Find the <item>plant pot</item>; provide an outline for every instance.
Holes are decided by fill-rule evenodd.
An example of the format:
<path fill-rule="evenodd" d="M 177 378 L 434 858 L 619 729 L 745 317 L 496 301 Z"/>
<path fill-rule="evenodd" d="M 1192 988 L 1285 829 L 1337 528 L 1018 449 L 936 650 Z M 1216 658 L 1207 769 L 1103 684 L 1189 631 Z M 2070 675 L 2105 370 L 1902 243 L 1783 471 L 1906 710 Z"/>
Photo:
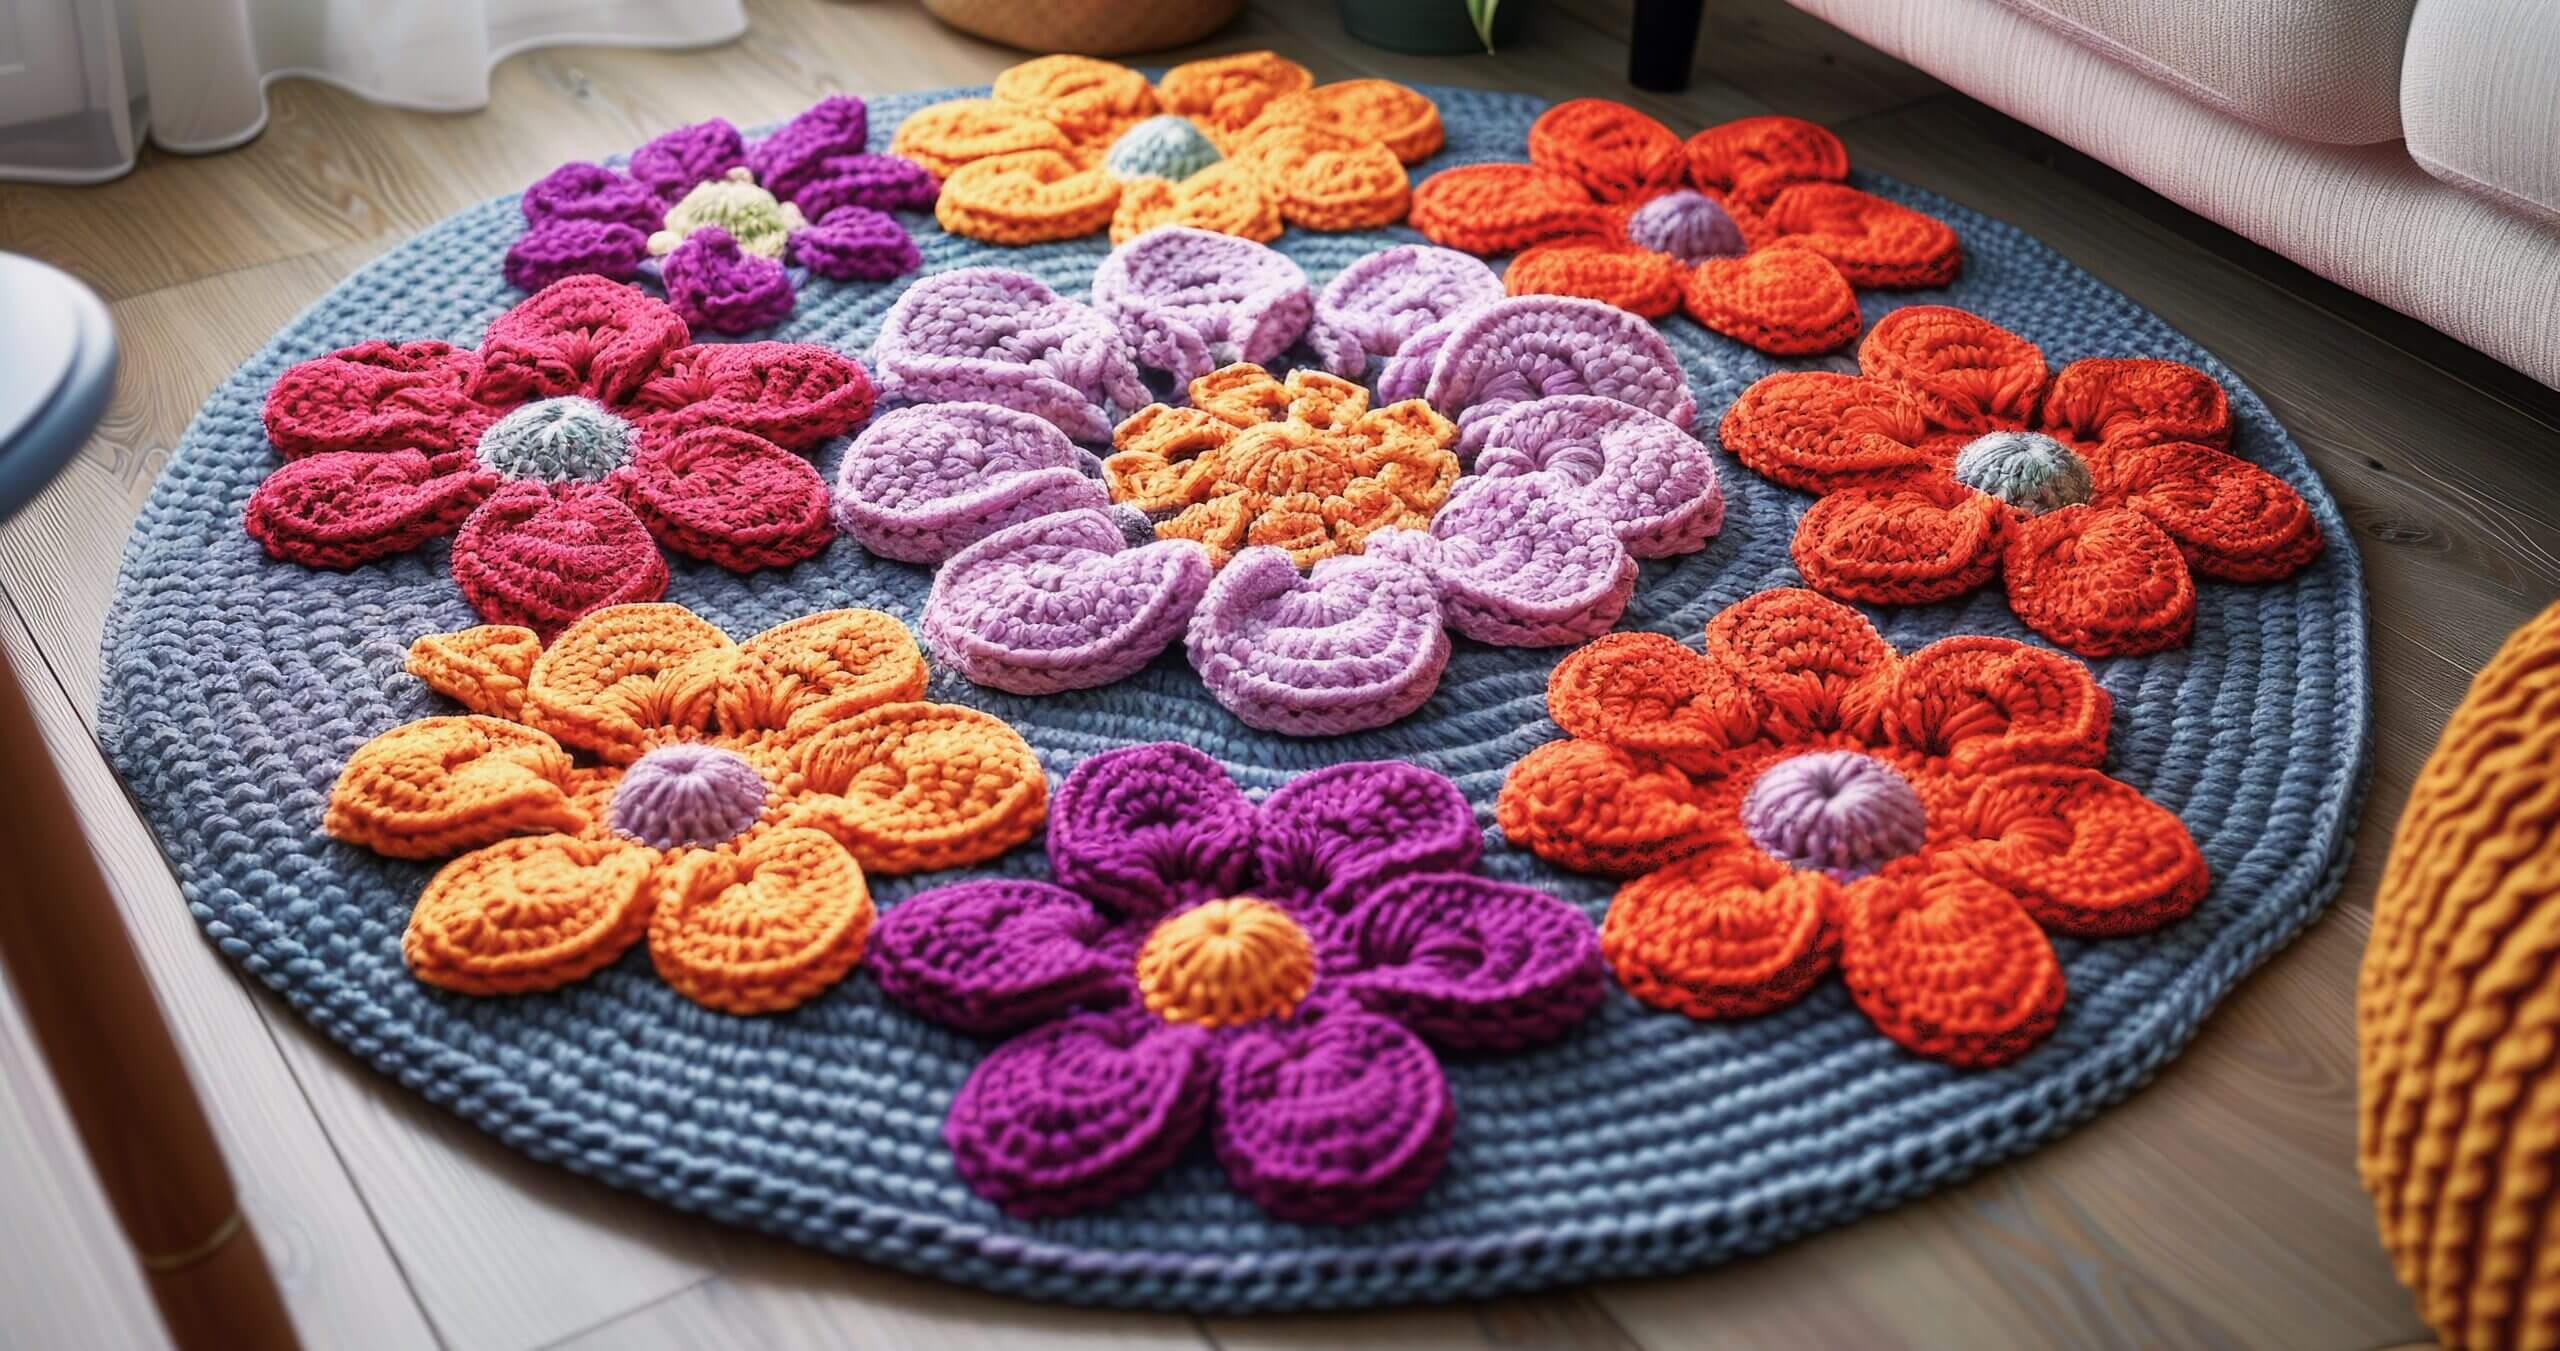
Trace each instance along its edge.
<path fill-rule="evenodd" d="M 1034 53 L 1113 55 L 1187 45 L 1235 19 L 1245 0 L 923 0 L 924 8 L 938 20 L 965 33 Z"/>
<path fill-rule="evenodd" d="M 1338 0 L 1345 29 L 1353 38 L 1372 46 L 1416 55 L 1451 55 L 1483 51 L 1485 46 L 1470 20 L 1463 0 Z M 1495 48 L 1507 47 L 1517 40 L 1531 0 L 1500 0 L 1492 26 Z"/>

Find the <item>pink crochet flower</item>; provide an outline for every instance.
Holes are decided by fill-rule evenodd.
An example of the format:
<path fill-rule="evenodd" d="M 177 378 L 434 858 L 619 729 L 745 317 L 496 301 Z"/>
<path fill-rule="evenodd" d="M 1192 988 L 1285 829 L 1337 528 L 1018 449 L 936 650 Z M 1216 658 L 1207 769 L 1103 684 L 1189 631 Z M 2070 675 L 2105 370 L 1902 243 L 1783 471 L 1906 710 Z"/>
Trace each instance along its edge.
<path fill-rule="evenodd" d="M 315 566 L 350 569 L 452 533 L 451 573 L 483 617 L 552 633 L 602 605 L 658 599 L 669 577 L 659 546 L 740 571 L 800 562 L 831 541 L 824 481 L 800 455 L 858 427 L 872 408 L 872 384 L 858 363 L 818 345 L 779 343 L 689 345 L 688 327 L 669 307 L 624 284 L 583 275 L 554 283 L 492 323 L 476 353 L 438 342 L 367 342 L 288 369 L 271 390 L 263 416 L 269 439 L 286 461 L 250 497 L 244 525 L 274 557 Z"/>

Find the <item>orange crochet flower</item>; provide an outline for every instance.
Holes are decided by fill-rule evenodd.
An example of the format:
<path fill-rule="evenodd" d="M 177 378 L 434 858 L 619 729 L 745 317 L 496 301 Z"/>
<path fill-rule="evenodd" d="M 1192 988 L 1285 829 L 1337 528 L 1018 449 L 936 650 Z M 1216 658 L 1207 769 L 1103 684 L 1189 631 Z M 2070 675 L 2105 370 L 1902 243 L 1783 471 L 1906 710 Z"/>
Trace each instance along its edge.
<path fill-rule="evenodd" d="M 1913 288 L 1944 285 L 1960 270 L 1960 249 L 1954 232 L 1942 222 L 1846 185 L 1847 155 L 1838 139 L 1819 125 L 1778 115 L 1748 118 L 1705 129 L 1684 143 L 1668 128 L 1633 108 L 1607 100 L 1579 99 L 1556 105 L 1538 119 L 1528 134 L 1529 164 L 1497 163 L 1458 167 L 1431 177 L 1414 194 L 1410 222 L 1436 242 L 1483 255 L 1519 251 L 1504 277 L 1511 294 L 1582 295 L 1655 319 L 1683 306 L 1699 324 L 1765 352 L 1790 356 L 1828 351 L 1848 343 L 1861 327 L 1854 287 Z"/>
<path fill-rule="evenodd" d="M 2268 472 L 2225 452 L 2232 431 L 2226 393 L 2209 375 L 2181 363 L 2146 359 L 2082 359 L 2051 375 L 2037 347 L 1978 316 L 1948 307 L 1913 306 L 1888 314 L 1860 346 L 1861 375 L 1797 371 L 1767 376 L 1747 389 L 1722 419 L 1722 443 L 1746 465 L 1777 482 L 1824 496 L 1799 521 L 1791 552 L 1807 583 L 1829 595 L 1876 604 L 1929 603 L 1970 592 L 2005 569 L 2009 604 L 2023 622 L 2055 643 L 2088 656 L 2149 653 L 2185 644 L 2193 628 L 2196 575 L 2233 582 L 2275 581 L 2302 569 L 2322 548 L 2322 534 L 2300 494 Z"/>
<path fill-rule="evenodd" d="M 1705 656 L 1661 634 L 1611 633 L 1569 656 L 1550 678 L 1549 713 L 1572 737 L 1539 747 L 1514 766 L 1499 797 L 1498 819 L 1509 840 L 1568 867 L 1627 876 L 1603 922 L 1602 952 L 1638 1000 L 1703 1019 L 1755 1015 L 1793 1002 L 1836 967 L 1856 1003 L 1885 1035 L 1921 1054 L 1970 1068 L 2011 1061 L 2053 1030 L 2064 999 L 2064 975 L 2046 933 L 2098 938 L 2142 932 L 2186 915 L 2208 889 L 2207 867 L 2178 817 L 2103 773 L 2111 700 L 2078 661 L 2033 645 L 1987 636 L 1953 636 L 1899 658 L 1855 610 L 1800 589 L 1748 596 L 1709 623 Z"/>
<path fill-rule="evenodd" d="M 395 858 L 453 858 L 424 888 L 406 931 L 403 956 L 419 980 L 463 993 L 504 994 L 554 989 L 609 965 L 645 935 L 659 976 L 696 1003 L 736 1014 L 788 1009 L 839 981 L 862 955 L 874 913 L 863 874 L 940 869 L 990 858 L 1035 833 L 1046 812 L 1046 784 L 1032 750 L 1009 726 L 975 709 L 925 702 L 926 664 L 905 628 L 885 613 L 851 610 L 812 614 L 739 643 L 677 604 L 628 604 L 601 609 L 572 624 L 546 651 L 531 629 L 491 624 L 416 641 L 407 668 L 472 714 L 424 718 L 380 734 L 358 749 L 338 779 L 323 822 L 327 834 Z"/>
<path fill-rule="evenodd" d="M 1153 404 L 1121 422 L 1104 469 L 1111 496 L 1156 517 L 1158 536 L 1200 541 L 1218 566 L 1249 545 L 1284 548 L 1302 570 L 1334 555 L 1359 553 L 1371 533 L 1388 528 L 1425 529 L 1458 478 L 1457 426 L 1417 398 L 1371 410 L 1367 390 L 1354 382 L 1304 368 L 1291 372 L 1284 383 L 1253 363 L 1236 363 L 1193 380 L 1188 407 Z"/>
<path fill-rule="evenodd" d="M 1083 236 L 1108 226 L 1116 244 L 1158 225 L 1183 224 L 1268 243 L 1290 225 L 1327 232 L 1369 228 L 1402 220 L 1411 197 L 1405 167 L 1439 150 L 1444 133 L 1435 104 L 1406 86 L 1372 78 L 1317 86 L 1306 67 L 1264 50 L 1174 66 L 1155 87 L 1133 69 L 1081 56 L 1049 55 L 1010 68 L 996 77 L 991 98 L 937 102 L 910 116 L 895 133 L 891 149 L 944 177 L 936 217 L 948 232 L 998 243 L 1023 244 Z"/>

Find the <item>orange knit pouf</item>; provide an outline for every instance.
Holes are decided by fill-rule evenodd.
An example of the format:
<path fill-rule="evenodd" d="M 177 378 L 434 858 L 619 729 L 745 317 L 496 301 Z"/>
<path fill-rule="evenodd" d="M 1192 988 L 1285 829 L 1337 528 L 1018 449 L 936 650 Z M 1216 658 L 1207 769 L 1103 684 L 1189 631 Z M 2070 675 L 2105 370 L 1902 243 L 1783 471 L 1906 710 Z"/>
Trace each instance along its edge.
<path fill-rule="evenodd" d="M 2360 1167 L 2398 1273 L 2447 1347 L 2560 1347 L 2560 1019 L 2560 604 L 2515 633 L 2475 680 L 2410 794 L 2387 865 L 2360 979 L 2358 1016 L 2361 1069 Z"/>

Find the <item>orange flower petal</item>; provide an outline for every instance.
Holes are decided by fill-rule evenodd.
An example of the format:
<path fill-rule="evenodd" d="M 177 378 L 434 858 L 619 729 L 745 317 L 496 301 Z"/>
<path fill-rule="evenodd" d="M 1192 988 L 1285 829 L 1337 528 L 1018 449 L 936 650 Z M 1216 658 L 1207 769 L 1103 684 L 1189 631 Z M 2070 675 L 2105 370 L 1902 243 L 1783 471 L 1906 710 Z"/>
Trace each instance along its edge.
<path fill-rule="evenodd" d="M 2151 359 L 2084 359 L 2068 364 L 2056 375 L 2045 397 L 2039 421 L 2050 432 L 2063 440 L 2126 447 L 2184 441 L 2219 448 L 2227 446 L 2231 429 L 2227 393 L 2210 375 L 2182 363 Z"/>
<path fill-rule="evenodd" d="M 1117 246 L 1147 231 L 1165 225 L 1189 226 L 1265 243 L 1280 237 L 1285 228 L 1277 201 L 1256 169 L 1239 161 L 1223 160 L 1199 170 L 1177 183 L 1158 178 L 1143 178 L 1124 185 L 1110 223 L 1110 237 Z"/>
<path fill-rule="evenodd" d="M 1140 72 L 1111 62 L 1075 55 L 1050 55 L 1020 63 L 997 74 L 991 90 L 996 101 L 1027 108 L 1046 118 L 1070 139 L 1082 145 L 1105 146 L 1130 125 L 1160 111 L 1155 92 Z"/>
<path fill-rule="evenodd" d="M 1981 843 L 1963 851 L 1968 867 L 2013 892 L 2028 914 L 2050 931 L 2081 937 L 2109 937 L 2147 931 L 2187 915 L 2209 888 L 2208 869 L 2187 830 L 2175 815 L 2127 785 L 2089 767 L 2024 766 L 2005 771 L 1980 784 L 1965 811 L 1964 828 Z"/>
<path fill-rule="evenodd" d="M 1788 869 L 1749 849 L 1696 857 L 1624 884 L 1612 901 L 1600 934 L 1601 951 L 1630 993 L 1643 1003 L 1703 1019 L 1753 1016 L 1786 1006 L 1803 997 L 1837 962 L 1841 946 L 1839 884 L 1821 873 Z"/>
<path fill-rule="evenodd" d="M 816 829 L 780 829 L 762 834 L 737 851 L 692 850 L 658 873 L 648 942 L 654 966 L 665 983 L 698 1004 L 728 1013 L 750 1014 L 787 1010 L 830 988 L 848 973 L 864 952 L 875 911 L 861 870 L 842 844 Z"/>
<path fill-rule="evenodd" d="M 1015 105 L 974 98 L 932 103 L 901 122 L 890 143 L 889 152 L 915 161 L 939 178 L 947 178 L 964 165 L 986 159 L 1029 151 L 1070 152 L 1073 144 L 1063 131 L 1035 111 Z"/>
<path fill-rule="evenodd" d="M 425 635 L 410 646 L 405 668 L 437 692 L 476 712 L 512 720 L 521 717 L 529 675 L 543 648 L 536 632 L 522 626 L 486 624 L 453 633 Z"/>
<path fill-rule="evenodd" d="M 1728 751 L 1759 739 L 1763 715 L 1758 701 L 1728 669 L 1667 636 L 1647 633 L 1608 633 L 1559 661 L 1548 683 L 1549 715 L 1570 735 L 1660 757 L 1691 773 L 1710 773 L 1720 768 Z"/>
<path fill-rule="evenodd" d="M 1583 97 L 1554 105 L 1533 123 L 1526 139 L 1532 164 L 1570 176 L 1600 202 L 1625 202 L 1679 188 L 1686 166 L 1681 139 L 1658 121 L 1631 107 L 1609 100 Z"/>
<path fill-rule="evenodd" d="M 2146 654 L 2185 644 L 2193 628 L 2195 597 L 2193 578 L 2174 541 L 2146 516 L 2133 511 L 2080 505 L 2021 520 L 2012 532 L 2004 563 L 2011 608 L 2028 626 L 2056 644 L 2085 656 Z"/>
<path fill-rule="evenodd" d="M 1649 318 L 1660 318 L 1679 306 L 1681 298 L 1682 269 L 1674 258 L 1628 241 L 1577 236 L 1535 245 L 1522 251 L 1506 269 L 1504 280 L 1508 294 L 1577 296 L 1601 301 Z"/>
<path fill-rule="evenodd" d="M 1214 567 L 1223 568 L 1246 544 L 1246 536 L 1256 521 L 1258 503 L 1242 492 L 1230 492 L 1193 503 L 1155 525 L 1159 539 L 1189 539 L 1204 546 Z"/>
<path fill-rule="evenodd" d="M 1107 486 L 1113 499 L 1152 514 L 1179 511 L 1220 473 L 1219 453 L 1239 435 L 1234 424 L 1201 407 L 1176 408 L 1156 403 L 1123 421 L 1114 437 L 1119 450 L 1105 459 L 1103 466 Z"/>
<path fill-rule="evenodd" d="M 1946 306 L 1909 306 L 1894 311 L 1878 322 L 1858 349 L 1864 374 L 1899 382 L 1916 398 L 1933 422 L 1952 431 L 1973 432 L 2025 426 L 2035 414 L 2048 377 L 2042 353 L 2027 341 L 1972 313 Z"/>
<path fill-rule="evenodd" d="M 2322 533 L 2306 502 L 2291 486 L 2257 466 L 2209 446 L 2182 442 L 2103 452 L 2094 465 L 2103 483 L 2114 487 L 2123 504 L 2164 529 L 2196 572 L 2214 579 L 2262 583 L 2292 575 L 2316 557 L 2323 545 Z"/>
<path fill-rule="evenodd" d="M 1690 175 L 1700 187 L 1725 191 L 1760 188 L 1773 184 L 1845 178 L 1849 165 L 1844 145 L 1829 130 L 1801 119 L 1773 115 L 1740 119 L 1702 130 L 1688 139 L 1685 150 Z"/>
<path fill-rule="evenodd" d="M 1446 133 L 1435 103 L 1407 86 L 1380 79 L 1357 79 L 1330 83 L 1277 99 L 1261 116 L 1261 125 L 1306 124 L 1381 143 L 1404 164 L 1415 164 L 1440 150 Z"/>
<path fill-rule="evenodd" d="M 1701 809 L 1699 795 L 1684 775 L 1658 760 L 1592 741 L 1564 740 L 1541 745 L 1512 766 L 1496 804 L 1498 821 L 1508 841 L 1560 865 L 1582 871 L 1627 875 L 1647 872 L 1740 834 L 1739 818 L 1721 820 Z"/>
<path fill-rule="evenodd" d="M 993 857 L 1035 834 L 1046 815 L 1047 789 L 1038 760 L 1019 734 L 999 719 L 967 707 L 934 703 L 889 704 L 825 725 L 799 744 L 799 790 L 812 796 L 784 824 L 819 829 L 841 842 L 868 871 L 900 873 L 953 867 Z"/>
<path fill-rule="evenodd" d="M 425 983 L 468 994 L 511 994 L 547 990 L 576 981 L 613 962 L 648 931 L 655 852 L 620 839 L 590 840 L 548 835 L 504 840 L 458 858 L 439 871 L 421 894 L 403 937 L 403 955 L 414 976 Z"/>
<path fill-rule="evenodd" d="M 1773 373 L 1750 386 L 1726 413 L 1719 432 L 1724 447 L 1752 470 L 1785 486 L 1821 494 L 1898 478 L 1906 470 L 1928 467 L 1933 458 L 1918 446 L 1930 430 L 1916 403 L 1890 382 L 1825 371 Z"/>
<path fill-rule="evenodd" d="M 590 822 L 572 798 L 570 757 L 549 735 L 511 722 L 485 716 L 431 717 L 396 727 L 369 740 L 352 755 L 333 788 L 322 827 L 329 835 L 394 858 L 439 858 L 513 836 L 584 830 Z"/>
<path fill-rule="evenodd" d="M 713 726 L 721 680 L 735 647 L 724 633 L 683 606 L 667 603 L 614 605 L 588 614 L 563 631 L 536 663 L 528 681 L 526 721 L 564 742 L 617 764 L 629 763 L 672 733 L 707 731 Z"/>
<path fill-rule="evenodd" d="M 2013 1061 L 2052 1031 L 2065 999 L 2065 977 L 2048 939 L 2011 896 L 1994 884 L 1959 869 L 1924 874 L 1872 877 L 1846 888 L 1841 971 L 1854 1001 L 1886 1036 L 1916 1053 L 1966 1068 L 1984 1068 Z"/>
<path fill-rule="evenodd" d="M 1828 595 L 1875 604 L 1923 604 L 1965 594 L 1984 584 L 1999 570 L 2014 513 L 2001 502 L 1933 472 L 1913 472 L 1871 487 L 1854 488 L 1828 495 L 1810 507 L 1798 522 L 1790 554 L 1809 585 Z"/>
<path fill-rule="evenodd" d="M 1261 174 L 1266 191 L 1276 198 L 1281 215 L 1292 225 L 1319 231 L 1342 231 L 1383 226 L 1404 219 L 1410 202 L 1410 185 L 1404 168 L 1393 152 L 1377 142 L 1315 126 L 1282 123 L 1256 131 L 1236 155 Z"/>
<path fill-rule="evenodd" d="M 1804 183 L 1780 190 L 1761 214 L 1761 224 L 1771 238 L 1786 240 L 1828 258 L 1853 287 L 1913 288 L 1940 286 L 1952 281 L 1960 269 L 1961 251 L 1954 230 L 1934 218 L 1839 183 Z"/>
<path fill-rule="evenodd" d="M 1100 166 L 1084 167 L 1067 155 L 1053 150 L 1032 150 L 977 160 L 959 167 L 946 177 L 936 205 L 936 219 L 949 232 L 996 243 L 1024 244 L 1074 238 L 1105 229 L 1115 213 L 1121 188 Z"/>
<path fill-rule="evenodd" d="M 1882 732 L 1896 743 L 1928 755 L 1946 757 L 1958 775 L 1976 775 L 2019 764 L 2099 765 L 2105 757 L 2113 701 L 2081 662 L 2039 646 L 1987 635 L 1961 635 L 1936 641 L 1903 658 L 1891 697 L 1880 705 Z"/>
<path fill-rule="evenodd" d="M 1187 389 L 1192 407 L 1240 428 L 1289 419 L 1299 391 L 1252 363 L 1235 363 L 1194 379 Z"/>
<path fill-rule="evenodd" d="M 1707 652 L 1766 704 L 1771 727 L 1784 736 L 1841 727 L 1851 706 L 1866 697 L 1861 687 L 1891 678 L 1896 662 L 1895 654 L 1864 617 L 1852 608 L 1803 589 L 1781 588 L 1761 592 L 1730 605 L 1710 622 L 1706 632 Z"/>
<path fill-rule="evenodd" d="M 1705 259 L 1681 276 L 1688 314 L 1703 326 L 1756 349 L 1778 355 L 1807 355 L 1837 349 L 1855 337 L 1862 322 L 1853 288 L 1832 262 L 1810 249 L 1787 244 L 1755 250 L 1742 256 Z"/>
<path fill-rule="evenodd" d="M 797 735 L 881 704 L 913 701 L 924 696 L 928 675 L 925 661 L 909 629 L 893 616 L 874 610 L 834 610 L 807 616 L 766 630 L 740 645 L 739 657 L 717 698 L 721 726 L 734 732 L 781 728 Z"/>
<path fill-rule="evenodd" d="M 1312 89 L 1315 80 L 1309 69 L 1272 51 L 1262 50 L 1187 62 L 1169 69 L 1155 87 L 1163 111 L 1185 116 L 1222 144 L 1255 122 L 1277 100 Z"/>
<path fill-rule="evenodd" d="M 1413 191 L 1409 222 L 1435 243 L 1481 255 L 1513 252 L 1539 242 L 1600 231 L 1608 213 L 1571 177 L 1555 171 L 1512 162 L 1461 166 L 1434 174 Z"/>

